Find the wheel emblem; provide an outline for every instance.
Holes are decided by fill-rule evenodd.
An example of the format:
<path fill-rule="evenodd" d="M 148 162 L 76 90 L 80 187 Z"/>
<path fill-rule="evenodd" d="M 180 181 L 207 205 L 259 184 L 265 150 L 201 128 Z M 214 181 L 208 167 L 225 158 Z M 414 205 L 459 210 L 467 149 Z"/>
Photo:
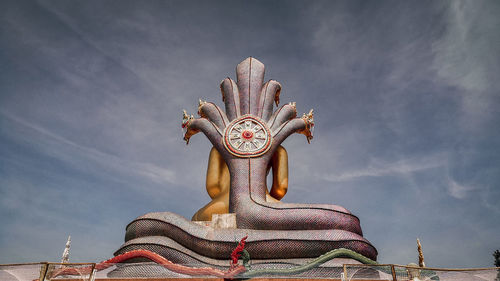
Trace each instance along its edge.
<path fill-rule="evenodd" d="M 224 132 L 224 145 L 229 152 L 234 155 L 240 157 L 256 157 L 265 153 L 270 147 L 272 137 L 268 128 L 263 121 L 254 116 L 246 115 L 232 121 L 226 128 Z"/>

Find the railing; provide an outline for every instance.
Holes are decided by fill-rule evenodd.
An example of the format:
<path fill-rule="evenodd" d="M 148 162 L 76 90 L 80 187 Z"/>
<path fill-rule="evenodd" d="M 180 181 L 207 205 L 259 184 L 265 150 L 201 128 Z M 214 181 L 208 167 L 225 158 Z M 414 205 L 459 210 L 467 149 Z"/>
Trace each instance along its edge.
<path fill-rule="evenodd" d="M 434 268 L 409 266 L 390 264 L 375 265 L 353 264 L 345 264 L 343 267 L 343 273 L 342 280 L 384 280 L 394 281 L 407 280 L 421 281 L 426 280 L 437 280 L 441 281 L 454 280 L 460 280 L 469 281 L 478 280 L 500 281 L 500 268 L 481 268 L 459 269 Z"/>
<path fill-rule="evenodd" d="M 0 281 L 27 281 L 40 280 L 44 281 L 55 280 L 77 280 L 88 281 L 113 279 L 118 280 L 128 280 L 149 278 L 149 280 L 189 279 L 193 277 L 172 272 L 155 263 L 129 263 L 115 264 L 103 270 L 97 271 L 95 263 L 44 263 L 33 263 L 0 265 Z M 347 264 L 336 266 L 322 267 L 296 275 L 284 275 L 260 276 L 256 278 L 291 279 L 309 279 L 340 280 L 344 281 L 357 280 L 417 281 L 430 280 L 440 281 L 457 280 L 471 281 L 475 280 L 488 281 L 500 281 L 500 268 L 453 269 L 433 268 L 426 268 L 389 264 L 371 265 L 355 264 Z M 209 276 L 198 276 L 195 278 L 213 279 L 217 279 Z M 143 271 L 136 271 L 137 267 Z"/>
<path fill-rule="evenodd" d="M 93 281 L 95 277 L 95 263 L 56 263 L 43 262 L 39 263 L 10 264 L 0 265 L 0 281 L 18 281 L 49 280 L 66 279 L 88 281 Z M 71 269 L 72 271 L 70 276 L 62 275 L 58 277 L 52 278 L 51 277 L 54 272 L 63 268 L 66 270 Z"/>

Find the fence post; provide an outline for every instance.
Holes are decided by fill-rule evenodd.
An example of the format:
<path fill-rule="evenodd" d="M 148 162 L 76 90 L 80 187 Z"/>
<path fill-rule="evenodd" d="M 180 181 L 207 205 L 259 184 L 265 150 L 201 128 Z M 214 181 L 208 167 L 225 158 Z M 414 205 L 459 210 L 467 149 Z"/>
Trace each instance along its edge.
<path fill-rule="evenodd" d="M 95 279 L 95 275 L 96 271 L 95 269 L 96 265 L 97 264 L 93 263 L 91 269 L 90 275 L 89 277 L 89 281 L 94 281 Z"/>
<path fill-rule="evenodd" d="M 40 273 L 39 280 L 41 281 L 45 281 L 46 276 L 48 269 L 48 264 L 47 262 L 43 262 L 41 263 L 42 265 L 40 269 Z"/>
<path fill-rule="evenodd" d="M 347 280 L 348 277 L 347 272 L 346 264 L 343 264 L 343 273 L 344 275 L 342 280 Z"/>
<path fill-rule="evenodd" d="M 393 277 L 393 281 L 397 281 L 395 269 L 394 265 L 392 263 L 391 267 L 392 277 Z"/>

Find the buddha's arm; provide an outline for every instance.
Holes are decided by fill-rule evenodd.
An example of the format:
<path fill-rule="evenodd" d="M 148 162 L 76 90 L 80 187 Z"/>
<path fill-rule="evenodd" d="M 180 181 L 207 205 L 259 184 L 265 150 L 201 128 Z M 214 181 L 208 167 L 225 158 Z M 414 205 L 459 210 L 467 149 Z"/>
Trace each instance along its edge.
<path fill-rule="evenodd" d="M 270 193 L 271 196 L 279 200 L 281 200 L 285 195 L 287 191 L 288 185 L 288 158 L 286 149 L 280 145 L 277 149 L 272 158 L 272 162 L 273 182 L 272 187 Z"/>
<path fill-rule="evenodd" d="M 219 194 L 221 190 L 219 182 L 220 178 L 220 162 L 223 161 L 221 156 L 213 146 L 210 152 L 207 171 L 206 180 L 206 189 L 209 195 L 212 199 Z"/>
<path fill-rule="evenodd" d="M 230 178 L 228 167 L 221 155 L 215 148 L 212 148 L 210 152 L 206 180 L 206 188 L 209 195 L 212 199 L 218 196 L 229 192 Z M 288 158 L 286 148 L 279 146 L 272 158 L 273 183 L 270 194 L 274 199 L 280 200 L 286 194 L 288 186 Z"/>
<path fill-rule="evenodd" d="M 229 187 L 229 171 L 226 164 L 224 160 L 218 151 L 213 147 L 210 152 L 206 180 L 206 188 L 209 195 L 212 199 L 219 195 L 221 192 L 228 191 Z"/>

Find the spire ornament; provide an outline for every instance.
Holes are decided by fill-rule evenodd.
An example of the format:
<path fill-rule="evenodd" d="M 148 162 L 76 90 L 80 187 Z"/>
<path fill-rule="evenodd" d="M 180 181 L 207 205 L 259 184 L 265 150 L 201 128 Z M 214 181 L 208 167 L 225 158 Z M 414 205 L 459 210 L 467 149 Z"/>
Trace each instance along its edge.
<path fill-rule="evenodd" d="M 61 263 L 68 263 L 69 261 L 69 254 L 71 243 L 71 236 L 69 235 L 66 243 L 65 248 L 62 255 Z"/>
<path fill-rule="evenodd" d="M 419 266 L 421 267 L 425 267 L 424 257 L 421 243 L 420 242 L 419 238 L 417 238 L 417 244 L 419 260 Z"/>

